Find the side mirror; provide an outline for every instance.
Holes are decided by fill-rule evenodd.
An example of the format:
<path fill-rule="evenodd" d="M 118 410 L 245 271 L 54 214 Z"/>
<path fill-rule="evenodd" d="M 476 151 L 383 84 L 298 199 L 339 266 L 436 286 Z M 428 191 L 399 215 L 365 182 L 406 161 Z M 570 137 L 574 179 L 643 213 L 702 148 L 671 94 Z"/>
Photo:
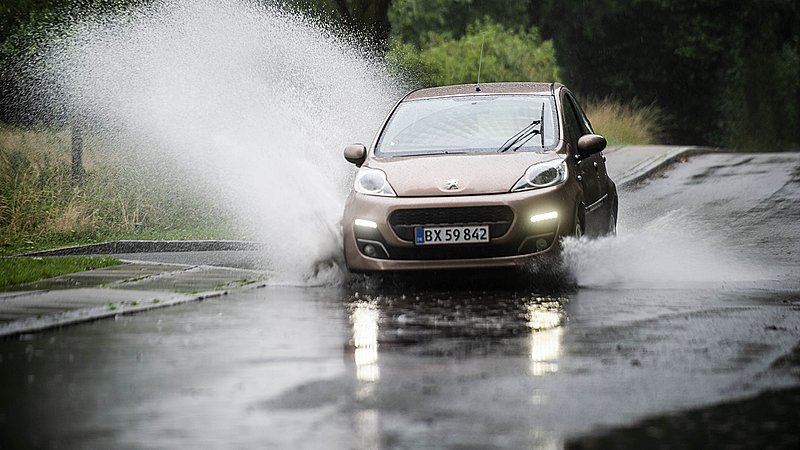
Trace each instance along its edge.
<path fill-rule="evenodd" d="M 345 147 L 344 152 L 344 158 L 349 162 L 359 167 L 365 162 L 367 153 L 366 147 L 362 144 L 352 144 Z"/>
<path fill-rule="evenodd" d="M 606 139 L 602 136 L 595 134 L 588 134 L 580 137 L 577 144 L 578 156 L 585 157 L 598 153 L 605 149 L 607 145 Z"/>

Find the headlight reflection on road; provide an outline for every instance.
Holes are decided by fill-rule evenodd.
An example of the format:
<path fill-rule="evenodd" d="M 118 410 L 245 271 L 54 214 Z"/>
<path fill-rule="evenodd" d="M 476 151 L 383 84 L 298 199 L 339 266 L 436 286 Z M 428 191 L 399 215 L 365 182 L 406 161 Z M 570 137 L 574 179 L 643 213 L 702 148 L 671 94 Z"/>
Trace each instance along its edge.
<path fill-rule="evenodd" d="M 355 414 L 355 424 L 359 442 L 358 448 L 367 449 L 381 449 L 380 418 L 379 410 L 370 408 L 357 411 Z"/>
<path fill-rule="evenodd" d="M 561 354 L 561 345 L 563 330 L 560 325 L 562 317 L 560 302 L 537 297 L 536 301 L 527 305 L 527 312 L 528 326 L 531 332 L 530 337 L 530 373 L 534 376 L 541 376 L 558 371 L 558 359 Z"/>
<path fill-rule="evenodd" d="M 353 334 L 354 360 L 356 368 L 356 378 L 359 382 L 355 391 L 355 397 L 361 402 L 371 403 L 379 376 L 378 353 L 379 309 L 375 303 L 364 301 L 352 303 L 350 317 Z M 358 444 L 357 448 L 381 449 L 380 416 L 379 410 L 374 408 L 356 409 L 353 416 Z"/>
<path fill-rule="evenodd" d="M 356 376 L 359 381 L 374 382 L 379 379 L 378 354 L 378 326 L 379 312 L 375 305 L 368 303 L 360 303 L 355 305 L 350 318 L 353 325 L 353 334 L 354 356 L 356 367 Z"/>

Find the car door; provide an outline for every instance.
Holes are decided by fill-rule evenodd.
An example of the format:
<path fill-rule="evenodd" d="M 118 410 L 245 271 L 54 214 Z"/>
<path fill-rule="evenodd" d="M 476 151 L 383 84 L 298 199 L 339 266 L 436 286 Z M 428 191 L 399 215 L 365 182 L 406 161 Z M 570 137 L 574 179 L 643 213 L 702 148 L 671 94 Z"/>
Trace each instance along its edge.
<path fill-rule="evenodd" d="M 604 234 L 608 232 L 608 219 L 613 207 L 614 195 L 608 175 L 605 156 L 601 152 L 587 157 L 587 166 L 589 162 L 594 169 L 594 174 L 597 179 L 600 196 L 596 202 L 587 206 L 587 217 L 591 217 L 593 224 L 597 227 L 590 230 L 591 233 Z M 580 105 L 572 96 L 568 94 L 572 101 L 578 120 L 582 135 L 595 133 L 585 113 Z"/>
<path fill-rule="evenodd" d="M 590 157 L 582 158 L 578 158 L 576 164 L 579 180 L 583 188 L 584 196 L 584 201 L 586 208 L 586 219 L 585 226 L 587 230 L 594 225 L 589 222 L 594 222 L 593 217 L 590 217 L 590 208 L 593 208 L 601 198 L 603 194 L 599 181 L 597 159 L 594 157 L 599 155 L 591 155 Z M 580 136 L 589 133 L 584 133 L 584 128 L 579 121 L 579 117 L 574 102 L 569 94 L 565 94 L 562 103 L 564 111 L 565 131 L 569 154 L 577 156 L 577 142 Z"/>

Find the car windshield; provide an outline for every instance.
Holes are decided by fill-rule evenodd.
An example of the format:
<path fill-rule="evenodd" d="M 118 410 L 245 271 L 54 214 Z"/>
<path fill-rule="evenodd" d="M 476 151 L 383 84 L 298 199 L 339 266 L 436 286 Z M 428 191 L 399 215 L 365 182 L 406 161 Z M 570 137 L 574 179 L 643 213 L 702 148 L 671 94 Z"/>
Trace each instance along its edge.
<path fill-rule="evenodd" d="M 408 101 L 398 105 L 381 135 L 376 146 L 376 156 L 405 156 L 439 154 L 531 151 L 541 152 L 555 148 L 558 134 L 552 96 L 548 95 L 477 95 L 446 97 Z"/>

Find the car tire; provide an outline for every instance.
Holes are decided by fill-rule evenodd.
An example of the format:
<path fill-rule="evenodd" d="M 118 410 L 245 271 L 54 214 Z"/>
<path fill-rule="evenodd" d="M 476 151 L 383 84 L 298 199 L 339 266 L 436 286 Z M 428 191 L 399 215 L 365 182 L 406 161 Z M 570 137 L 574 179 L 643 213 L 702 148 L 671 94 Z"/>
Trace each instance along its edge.
<path fill-rule="evenodd" d="M 579 239 L 585 234 L 585 226 L 581 217 L 579 213 L 580 207 L 576 207 L 576 213 L 574 221 L 575 225 L 572 235 Z"/>

